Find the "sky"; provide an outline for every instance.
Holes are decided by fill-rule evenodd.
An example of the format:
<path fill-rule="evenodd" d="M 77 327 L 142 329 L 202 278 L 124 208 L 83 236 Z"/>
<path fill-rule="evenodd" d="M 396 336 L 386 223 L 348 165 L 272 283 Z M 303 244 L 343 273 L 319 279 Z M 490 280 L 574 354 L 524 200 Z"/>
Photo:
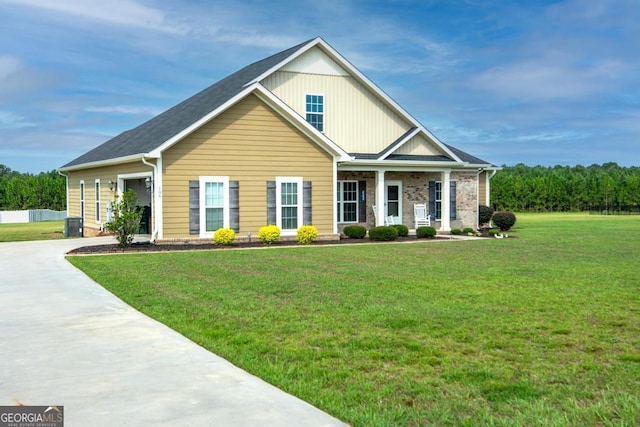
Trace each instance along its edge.
<path fill-rule="evenodd" d="M 294 0 L 0 0 L 0 163 L 23 174 L 54 170 L 118 134 L 142 123 L 246 65 L 319 35 L 442 141 L 497 165 L 586 165 L 615 162 L 623 166 L 640 166 L 640 0 L 511 0 L 328 0 L 318 1 Z"/>

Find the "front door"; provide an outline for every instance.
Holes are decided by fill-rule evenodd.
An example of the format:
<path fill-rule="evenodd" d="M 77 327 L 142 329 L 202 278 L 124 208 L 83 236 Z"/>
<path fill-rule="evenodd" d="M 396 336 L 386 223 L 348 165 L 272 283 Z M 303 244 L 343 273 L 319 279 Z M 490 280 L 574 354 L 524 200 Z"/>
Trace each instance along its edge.
<path fill-rule="evenodd" d="M 152 193 L 146 190 L 145 177 L 135 177 L 133 178 L 128 178 L 123 180 L 123 192 L 130 189 L 134 191 L 138 198 L 138 206 L 142 206 L 142 214 L 139 232 L 139 234 L 151 234 L 152 230 L 151 206 L 152 204 Z"/>
<path fill-rule="evenodd" d="M 401 181 L 387 181 L 385 184 L 385 216 L 392 216 L 395 224 L 402 224 L 402 185 Z"/>

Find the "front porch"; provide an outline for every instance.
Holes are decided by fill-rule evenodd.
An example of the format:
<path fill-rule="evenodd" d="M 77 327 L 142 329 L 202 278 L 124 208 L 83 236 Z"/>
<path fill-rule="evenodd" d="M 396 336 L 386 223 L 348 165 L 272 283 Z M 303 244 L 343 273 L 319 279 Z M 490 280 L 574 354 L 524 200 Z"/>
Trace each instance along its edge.
<path fill-rule="evenodd" d="M 337 202 L 338 232 L 348 225 L 358 224 L 369 228 L 375 226 L 384 225 L 385 216 L 393 216 L 395 224 L 403 224 L 415 231 L 414 204 L 426 204 L 430 215 L 432 226 L 442 233 L 450 232 L 451 228 L 477 227 L 478 191 L 478 172 L 468 171 L 433 170 L 425 171 L 381 170 L 364 171 L 339 170 L 337 175 L 338 179 L 337 190 Z M 383 207 L 376 216 L 373 210 L 373 205 Z"/>

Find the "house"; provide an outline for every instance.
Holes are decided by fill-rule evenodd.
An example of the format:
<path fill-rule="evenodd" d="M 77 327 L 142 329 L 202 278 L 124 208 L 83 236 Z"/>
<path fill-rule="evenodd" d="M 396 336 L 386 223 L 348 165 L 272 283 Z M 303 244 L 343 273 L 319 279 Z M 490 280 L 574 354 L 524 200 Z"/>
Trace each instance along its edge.
<path fill-rule="evenodd" d="M 64 165 L 58 170 L 67 176 L 68 215 L 83 217 L 85 235 L 96 235 L 108 219 L 110 203 L 125 190 L 134 188 L 147 211 L 145 222 L 152 239 L 158 242 L 176 240 L 208 238 L 220 227 L 231 227 L 241 236 L 256 235 L 259 228 L 268 224 L 277 224 L 285 235 L 294 235 L 298 226 L 313 224 L 324 238 L 337 238 L 343 227 L 350 224 L 383 225 L 385 217 L 392 216 L 395 222 L 414 228 L 413 204 L 427 203 L 434 226 L 442 233 L 454 227 L 477 227 L 478 205 L 489 204 L 490 178 L 498 168 L 490 163 L 443 143 L 321 38 L 315 38 L 247 66 L 135 128 L 122 133 Z M 380 215 L 374 213 L 373 206 L 384 207 Z"/>

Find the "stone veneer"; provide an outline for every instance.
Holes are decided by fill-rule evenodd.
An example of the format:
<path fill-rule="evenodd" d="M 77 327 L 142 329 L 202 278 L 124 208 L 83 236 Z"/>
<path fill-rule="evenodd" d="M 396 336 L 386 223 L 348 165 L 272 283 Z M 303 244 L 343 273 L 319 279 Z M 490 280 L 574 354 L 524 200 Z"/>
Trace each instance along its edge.
<path fill-rule="evenodd" d="M 442 180 L 442 173 L 438 172 L 386 172 L 385 181 L 401 181 L 403 197 L 402 204 L 402 223 L 406 225 L 411 229 L 415 228 L 413 212 L 413 205 L 417 203 L 428 203 L 428 182 Z M 451 172 L 451 181 L 456 181 L 456 220 L 451 221 L 451 228 L 477 227 L 478 190 L 477 173 L 473 172 Z M 372 206 L 375 202 L 375 172 L 357 172 L 339 171 L 337 180 L 349 180 L 366 181 L 367 223 L 359 223 L 369 228 L 375 226 L 375 218 L 373 213 Z M 440 221 L 432 221 L 432 225 L 437 229 L 440 227 Z M 339 232 L 344 226 L 350 224 L 338 224 Z"/>

